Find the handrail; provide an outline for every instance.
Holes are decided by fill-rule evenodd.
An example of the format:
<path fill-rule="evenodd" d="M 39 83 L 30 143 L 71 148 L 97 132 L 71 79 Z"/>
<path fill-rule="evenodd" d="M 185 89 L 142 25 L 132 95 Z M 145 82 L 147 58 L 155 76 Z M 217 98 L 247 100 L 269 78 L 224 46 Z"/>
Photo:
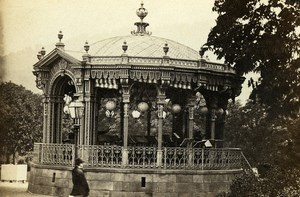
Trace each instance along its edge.
<path fill-rule="evenodd" d="M 241 150 L 241 154 L 246 162 L 249 168 L 252 169 L 252 167 L 249 162 Z"/>

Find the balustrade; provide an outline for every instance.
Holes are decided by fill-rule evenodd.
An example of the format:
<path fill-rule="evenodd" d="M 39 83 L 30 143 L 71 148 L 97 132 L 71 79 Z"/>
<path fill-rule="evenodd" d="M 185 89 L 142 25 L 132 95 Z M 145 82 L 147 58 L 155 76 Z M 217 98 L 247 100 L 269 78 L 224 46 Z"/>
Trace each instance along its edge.
<path fill-rule="evenodd" d="M 129 163 L 128 167 L 132 167 L 147 168 L 155 167 L 156 161 L 156 152 L 157 154 L 156 148 L 152 147 L 129 147 L 128 157 Z"/>
<path fill-rule="evenodd" d="M 38 155 L 38 159 L 33 161 L 38 161 L 38 163 L 45 165 L 67 166 L 72 166 L 75 155 L 75 148 L 73 145 L 69 144 L 48 144 L 38 143 L 40 144 L 35 144 L 34 148 L 37 148 L 39 152 L 35 153 L 35 155 Z M 33 151 L 36 152 L 36 150 Z"/>
<path fill-rule="evenodd" d="M 80 151 L 79 152 L 79 157 L 83 159 L 84 160 L 87 167 L 121 167 L 122 159 L 122 147 L 120 146 L 116 146 L 96 145 L 84 145 L 79 147 Z"/>
<path fill-rule="evenodd" d="M 157 162 L 157 147 L 128 147 L 128 163 L 126 166 L 122 166 L 122 154 L 123 148 L 122 146 L 108 145 L 82 145 L 78 147 L 78 154 L 85 162 L 85 167 L 88 168 L 160 168 L 164 169 L 209 170 L 239 169 L 243 167 L 243 162 L 245 162 L 240 149 L 235 149 L 229 148 L 225 149 L 209 148 L 195 148 L 171 147 L 164 147 L 162 150 L 162 157 L 161 166 L 156 166 Z M 43 165 L 62 166 L 74 166 L 75 148 L 74 144 L 50 144 L 36 143 L 34 146 L 34 163 Z"/>
<path fill-rule="evenodd" d="M 163 156 L 164 160 L 163 162 L 163 166 L 168 169 L 185 168 L 188 166 L 188 150 L 190 149 L 182 148 L 177 148 L 179 147 L 173 148 L 164 148 L 163 151 Z"/>

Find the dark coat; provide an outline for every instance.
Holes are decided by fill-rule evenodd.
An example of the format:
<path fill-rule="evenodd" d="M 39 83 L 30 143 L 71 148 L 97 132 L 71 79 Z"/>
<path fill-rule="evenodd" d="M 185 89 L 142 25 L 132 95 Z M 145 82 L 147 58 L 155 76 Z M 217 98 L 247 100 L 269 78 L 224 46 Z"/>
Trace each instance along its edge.
<path fill-rule="evenodd" d="M 72 171 L 72 175 L 73 187 L 72 191 L 70 195 L 76 196 L 77 195 L 83 195 L 84 197 L 89 195 L 89 187 L 82 169 L 76 166 Z"/>

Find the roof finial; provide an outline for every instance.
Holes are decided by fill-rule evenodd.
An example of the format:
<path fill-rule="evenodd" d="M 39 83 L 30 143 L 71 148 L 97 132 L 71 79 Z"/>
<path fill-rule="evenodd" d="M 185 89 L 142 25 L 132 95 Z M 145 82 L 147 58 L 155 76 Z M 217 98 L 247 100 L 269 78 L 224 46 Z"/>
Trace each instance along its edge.
<path fill-rule="evenodd" d="M 207 45 L 204 45 L 200 48 L 199 53 L 200 56 L 202 60 L 203 56 L 208 49 L 208 46 Z"/>
<path fill-rule="evenodd" d="M 40 60 L 42 57 L 41 51 L 39 51 L 37 55 L 38 60 Z"/>
<path fill-rule="evenodd" d="M 122 49 L 124 53 L 125 54 L 128 48 L 127 42 L 125 41 L 124 40 L 122 47 Z"/>
<path fill-rule="evenodd" d="M 38 52 L 37 56 L 38 60 L 40 60 L 45 56 L 46 52 L 45 48 L 43 46 L 42 49 Z"/>
<path fill-rule="evenodd" d="M 45 56 L 46 52 L 45 48 L 43 46 L 40 52 L 42 56 Z"/>
<path fill-rule="evenodd" d="M 63 37 L 62 31 L 60 30 L 58 34 L 59 42 L 61 42 L 61 40 Z"/>
<path fill-rule="evenodd" d="M 84 50 L 86 51 L 87 55 L 90 47 L 88 41 L 86 41 L 84 46 Z"/>
<path fill-rule="evenodd" d="M 58 48 L 62 50 L 64 50 L 64 48 L 65 44 L 61 42 L 62 38 L 63 38 L 63 34 L 61 30 L 60 30 L 58 34 L 58 37 L 59 41 L 56 45 L 56 48 Z"/>
<path fill-rule="evenodd" d="M 143 7 L 144 4 L 142 0 L 141 5 L 142 6 L 138 9 L 137 9 L 136 13 L 137 15 L 141 20 L 142 23 L 143 21 L 143 19 L 147 16 L 148 12 L 148 10 Z"/>
<path fill-rule="evenodd" d="M 87 40 L 84 45 L 84 49 L 86 53 L 84 55 L 83 53 L 82 59 L 83 57 L 83 61 L 89 61 L 90 54 L 88 53 L 90 48 L 90 46 Z"/>
<path fill-rule="evenodd" d="M 145 22 L 143 22 L 143 19 L 147 16 L 148 12 L 148 10 L 143 7 L 144 4 L 142 0 L 141 5 L 142 6 L 138 9 L 137 9 L 136 13 L 137 15 L 141 20 L 140 22 L 136 22 L 135 25 L 137 26 L 137 30 L 135 31 L 131 31 L 132 35 L 142 35 L 140 36 L 147 35 L 151 35 L 151 33 L 147 31 L 146 32 L 146 27 L 150 25 L 149 24 Z"/>
<path fill-rule="evenodd" d="M 168 43 L 166 41 L 164 48 L 163 46 L 163 50 L 165 54 L 166 57 L 169 50 Z"/>

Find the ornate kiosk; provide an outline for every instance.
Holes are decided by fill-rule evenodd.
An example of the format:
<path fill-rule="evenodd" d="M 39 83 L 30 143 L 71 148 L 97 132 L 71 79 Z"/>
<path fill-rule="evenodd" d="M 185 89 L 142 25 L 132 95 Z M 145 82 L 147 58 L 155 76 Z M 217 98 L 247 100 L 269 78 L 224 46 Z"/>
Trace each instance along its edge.
<path fill-rule="evenodd" d="M 131 32 L 131 35 L 111 38 L 90 44 L 86 41 L 83 52 L 68 51 L 62 41 L 63 33 L 58 34 L 59 41 L 48 55 L 43 48 L 38 54 L 39 61 L 33 66 L 37 87 L 44 91 L 43 142 L 34 144 L 34 159 L 30 174 L 29 192 L 59 196 L 68 196 L 72 186 L 71 171 L 76 156 L 85 160 L 84 167 L 91 191 L 89 196 L 158 196 L 213 196 L 219 192 L 228 190 L 232 179 L 242 171 L 243 156 L 241 150 L 236 148 L 226 148 L 222 147 L 223 130 L 228 100 L 233 99 L 240 93 L 243 77 L 238 76 L 230 66 L 206 61 L 203 57 L 206 48 L 202 47 L 199 53 L 188 47 L 168 39 L 153 36 L 145 29 L 149 24 L 143 21 L 148 12 L 142 5 L 136 12 L 141 20 L 135 23 L 137 30 Z"/>

